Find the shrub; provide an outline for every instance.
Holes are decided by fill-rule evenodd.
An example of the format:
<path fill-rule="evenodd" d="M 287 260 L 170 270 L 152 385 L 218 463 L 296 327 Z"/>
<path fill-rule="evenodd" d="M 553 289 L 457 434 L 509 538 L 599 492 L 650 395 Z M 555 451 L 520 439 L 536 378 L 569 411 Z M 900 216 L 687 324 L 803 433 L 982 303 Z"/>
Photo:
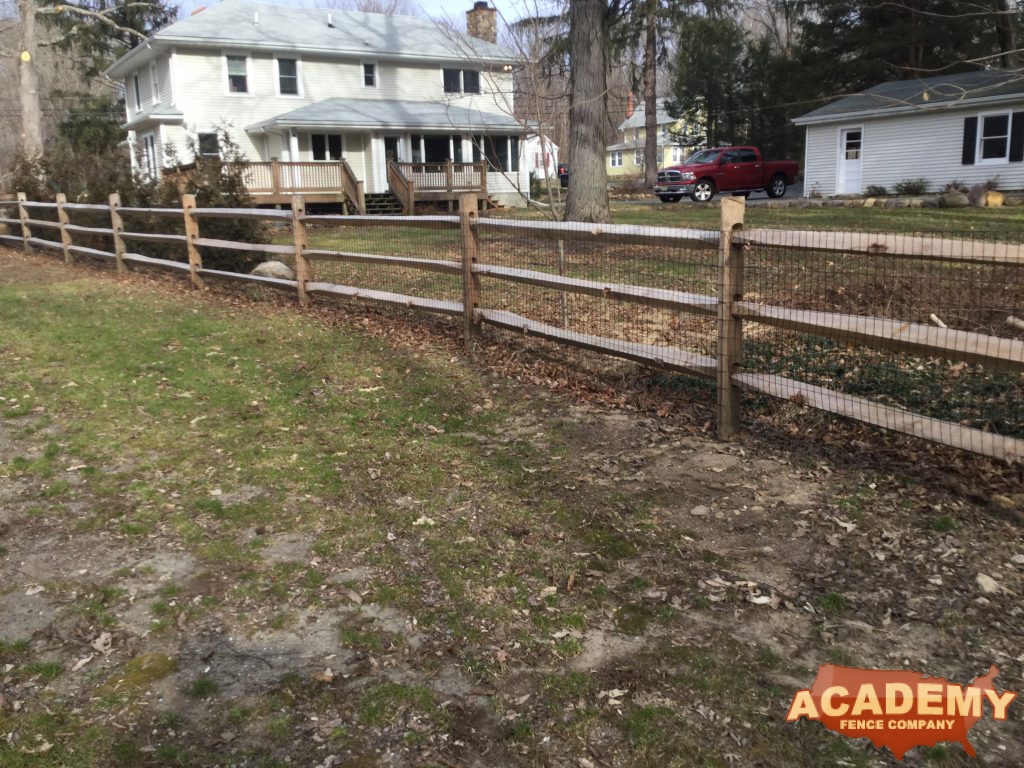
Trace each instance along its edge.
<path fill-rule="evenodd" d="M 899 195 L 918 195 L 923 194 L 927 190 L 929 183 L 926 178 L 916 178 L 914 179 L 906 179 L 896 183 L 894 186 L 895 193 Z"/>
<path fill-rule="evenodd" d="M 871 197 L 884 196 L 888 194 L 888 191 L 886 187 L 878 185 L 868 185 L 865 190 L 865 196 Z"/>
<path fill-rule="evenodd" d="M 984 206 L 986 197 L 987 189 L 985 184 L 980 183 L 972 186 L 967 193 L 971 206 Z"/>

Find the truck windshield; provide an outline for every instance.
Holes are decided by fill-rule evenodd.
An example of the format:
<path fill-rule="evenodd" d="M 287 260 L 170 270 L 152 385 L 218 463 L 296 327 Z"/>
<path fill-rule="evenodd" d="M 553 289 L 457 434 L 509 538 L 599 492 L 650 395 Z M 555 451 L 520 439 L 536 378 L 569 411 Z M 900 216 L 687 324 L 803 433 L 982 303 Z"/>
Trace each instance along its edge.
<path fill-rule="evenodd" d="M 685 164 L 708 164 L 716 162 L 721 153 L 721 150 L 704 150 L 697 152 L 686 159 Z"/>

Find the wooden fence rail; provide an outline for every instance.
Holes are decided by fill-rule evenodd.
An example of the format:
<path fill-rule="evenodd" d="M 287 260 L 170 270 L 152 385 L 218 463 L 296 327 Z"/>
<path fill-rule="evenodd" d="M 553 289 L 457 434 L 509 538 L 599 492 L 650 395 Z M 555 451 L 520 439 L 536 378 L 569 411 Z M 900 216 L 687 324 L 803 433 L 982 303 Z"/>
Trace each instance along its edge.
<path fill-rule="evenodd" d="M 469 349 L 484 324 L 561 344 L 715 380 L 718 394 L 717 430 L 725 438 L 741 429 L 739 390 L 746 389 L 916 437 L 1009 462 L 1024 461 L 1024 440 L 971 428 L 773 374 L 744 369 L 742 355 L 745 324 L 754 323 L 843 341 L 859 346 L 977 364 L 991 369 L 1024 372 L 1024 341 L 879 317 L 787 308 L 744 300 L 744 251 L 762 246 L 951 262 L 1024 267 L 1024 245 L 947 238 L 861 233 L 817 233 L 743 229 L 744 205 L 742 198 L 724 199 L 720 231 L 615 225 L 479 219 L 476 194 L 462 196 L 459 216 L 307 216 L 301 197 L 294 198 L 291 210 L 198 208 L 192 195 L 183 196 L 181 209 L 122 207 L 115 193 L 107 205 L 68 203 L 61 194 L 55 203 L 29 201 L 19 194 L 14 215 L 0 216 L 0 224 L 20 228 L 20 235 L 0 233 L 0 242 L 61 252 L 68 262 L 79 256 L 113 260 L 121 271 L 129 264 L 186 273 L 196 288 L 209 279 L 244 282 L 295 293 L 303 305 L 313 297 L 354 299 L 418 309 L 464 318 L 466 344 Z M 487 263 L 485 233 L 517 233 L 549 239 L 652 245 L 718 251 L 717 296 L 595 280 Z M 675 347 L 626 341 L 557 327 L 516 313 L 482 306 L 481 280 L 502 281 L 682 313 L 717 318 L 717 356 L 702 355 Z M 461 261 L 309 248 L 308 227 L 350 227 L 401 226 L 458 231 L 461 244 Z M 318 262 L 343 262 L 462 276 L 462 301 L 452 301 L 317 280 L 315 267 Z M 293 280 L 257 276 L 203 267 L 202 252 L 205 248 L 227 249 L 294 259 L 296 276 Z M 290 225 L 291 243 L 246 243 L 201 236 L 201 221 L 222 218 L 258 220 Z M 138 216 L 176 218 L 184 224 L 184 234 L 126 231 L 124 220 Z M 182 245 L 182 260 L 161 259 L 127 251 L 126 241 Z M 109 213 L 110 227 L 74 225 L 70 217 L 77 212 Z M 77 236 L 110 237 L 112 250 L 84 246 L 73 239 Z M 29 210 L 54 211 L 54 220 L 29 216 Z M 59 240 L 39 237 L 37 230 L 59 231 Z"/>

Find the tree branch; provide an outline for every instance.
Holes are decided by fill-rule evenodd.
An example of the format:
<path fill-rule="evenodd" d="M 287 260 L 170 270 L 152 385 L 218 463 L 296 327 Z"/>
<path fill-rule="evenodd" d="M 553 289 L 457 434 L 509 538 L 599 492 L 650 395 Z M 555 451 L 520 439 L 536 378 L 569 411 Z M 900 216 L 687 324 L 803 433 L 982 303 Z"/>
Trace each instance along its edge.
<path fill-rule="evenodd" d="M 155 7 L 153 3 L 139 2 L 134 2 L 103 11 L 97 11 L 73 5 L 60 5 L 37 8 L 37 14 L 57 16 L 66 13 L 75 14 L 95 19 L 110 28 L 137 38 L 142 41 L 148 39 L 145 34 L 129 27 L 122 26 L 109 17 L 115 11 L 130 7 Z"/>

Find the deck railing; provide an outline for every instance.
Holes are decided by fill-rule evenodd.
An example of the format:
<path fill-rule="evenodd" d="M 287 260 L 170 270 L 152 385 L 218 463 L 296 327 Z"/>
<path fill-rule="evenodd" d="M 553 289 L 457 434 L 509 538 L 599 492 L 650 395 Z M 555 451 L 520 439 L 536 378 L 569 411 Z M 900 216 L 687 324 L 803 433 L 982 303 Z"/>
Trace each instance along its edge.
<path fill-rule="evenodd" d="M 356 176 L 345 159 L 335 162 L 311 161 L 299 162 L 267 161 L 244 162 L 244 178 L 248 191 L 255 196 L 266 195 L 276 195 L 289 196 L 294 194 L 344 192 L 360 214 L 365 213 L 363 183 Z"/>
<path fill-rule="evenodd" d="M 402 162 L 394 163 L 405 178 L 414 181 L 417 190 L 425 192 L 475 192 L 479 195 L 486 196 L 487 190 L 487 164 L 483 162 L 461 163 L 447 161 L 438 163 L 426 163 Z"/>

